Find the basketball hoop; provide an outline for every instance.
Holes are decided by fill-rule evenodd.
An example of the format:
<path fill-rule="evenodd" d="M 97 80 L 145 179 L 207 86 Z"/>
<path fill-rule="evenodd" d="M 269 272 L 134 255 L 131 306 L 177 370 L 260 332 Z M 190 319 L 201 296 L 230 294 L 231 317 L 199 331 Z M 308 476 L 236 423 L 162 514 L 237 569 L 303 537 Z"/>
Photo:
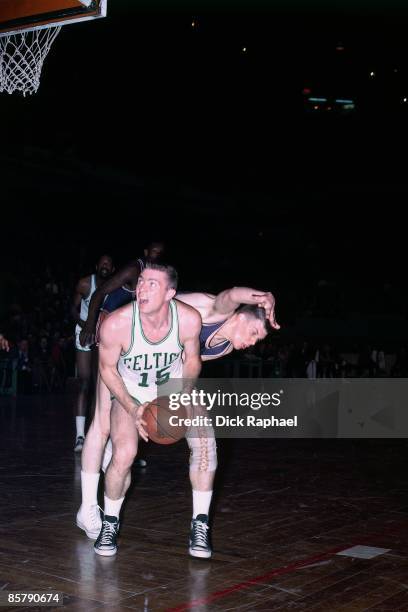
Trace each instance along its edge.
<path fill-rule="evenodd" d="M 107 0 L 37 0 L 33 2 L 25 0 L 0 0 L 0 92 L 10 93 L 19 92 L 24 95 L 36 93 L 39 87 L 43 64 L 54 41 L 63 26 L 73 23 L 105 17 Z"/>
<path fill-rule="evenodd" d="M 10 94 L 16 91 L 20 92 L 24 95 L 36 93 L 39 87 L 42 68 L 45 59 L 55 39 L 61 30 L 61 26 L 20 32 L 0 37 L 0 92 L 6 92 Z"/>

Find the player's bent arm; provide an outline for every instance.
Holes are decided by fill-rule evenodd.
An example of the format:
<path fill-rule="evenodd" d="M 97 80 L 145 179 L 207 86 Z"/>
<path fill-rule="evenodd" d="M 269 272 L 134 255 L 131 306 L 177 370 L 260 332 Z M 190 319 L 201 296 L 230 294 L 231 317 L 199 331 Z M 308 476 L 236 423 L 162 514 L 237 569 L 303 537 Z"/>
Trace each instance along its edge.
<path fill-rule="evenodd" d="M 135 411 L 136 405 L 133 399 L 128 392 L 124 383 L 117 369 L 117 365 L 122 351 L 126 349 L 126 331 L 128 332 L 131 320 L 127 321 L 123 316 L 120 311 L 116 311 L 107 318 L 101 326 L 100 333 L 99 356 L 99 371 L 103 381 L 111 393 L 126 411 L 133 416 Z"/>
<path fill-rule="evenodd" d="M 258 304 L 256 297 L 264 293 L 255 289 L 244 287 L 232 287 L 234 288 L 227 289 L 218 294 L 215 299 L 213 306 L 218 313 L 225 314 L 229 314 L 233 312 L 242 304 Z"/>
<path fill-rule="evenodd" d="M 183 391 L 189 393 L 193 388 L 197 379 L 200 375 L 201 369 L 200 345 L 199 338 L 202 322 L 201 317 L 195 309 L 185 305 L 179 307 L 180 333 L 180 341 L 184 347 L 183 354 L 183 376 L 184 386 Z"/>
<path fill-rule="evenodd" d="M 279 329 L 280 326 L 276 323 L 275 316 L 275 299 L 272 293 L 245 287 L 233 287 L 233 288 L 225 290 L 216 296 L 213 306 L 214 311 L 219 314 L 230 315 L 242 304 L 256 305 L 264 308 L 268 319 L 274 328 Z"/>
<path fill-rule="evenodd" d="M 140 273 L 140 268 L 139 263 L 135 262 L 126 266 L 120 270 L 105 282 L 97 288 L 92 296 L 89 306 L 88 315 L 86 326 L 88 330 L 94 332 L 96 325 L 99 312 L 101 306 L 105 295 L 109 294 L 127 283 L 131 284 L 135 284 Z"/>

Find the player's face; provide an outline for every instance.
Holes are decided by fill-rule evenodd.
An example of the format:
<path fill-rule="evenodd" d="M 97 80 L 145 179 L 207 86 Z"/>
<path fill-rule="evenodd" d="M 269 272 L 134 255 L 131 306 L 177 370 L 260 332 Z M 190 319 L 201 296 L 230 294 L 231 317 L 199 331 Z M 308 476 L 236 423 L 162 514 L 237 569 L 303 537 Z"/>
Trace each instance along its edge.
<path fill-rule="evenodd" d="M 235 350 L 242 350 L 248 348 L 256 344 L 256 342 L 265 338 L 267 334 L 264 324 L 262 321 L 254 317 L 248 316 L 243 313 L 238 313 L 237 318 L 236 325 L 233 332 L 232 343 Z"/>
<path fill-rule="evenodd" d="M 167 273 L 160 270 L 154 270 L 147 267 L 139 276 L 136 291 L 136 298 L 138 302 L 140 312 L 147 314 L 156 312 L 175 295 L 175 289 L 169 289 Z"/>
<path fill-rule="evenodd" d="M 145 255 L 148 260 L 153 262 L 158 260 L 163 254 L 164 250 L 164 245 L 158 243 L 156 244 L 150 245 L 148 249 L 145 249 Z"/>
<path fill-rule="evenodd" d="M 100 277 L 105 278 L 107 278 L 113 271 L 113 264 L 112 260 L 108 257 L 107 256 L 103 256 L 99 261 L 97 267 L 97 273 Z"/>

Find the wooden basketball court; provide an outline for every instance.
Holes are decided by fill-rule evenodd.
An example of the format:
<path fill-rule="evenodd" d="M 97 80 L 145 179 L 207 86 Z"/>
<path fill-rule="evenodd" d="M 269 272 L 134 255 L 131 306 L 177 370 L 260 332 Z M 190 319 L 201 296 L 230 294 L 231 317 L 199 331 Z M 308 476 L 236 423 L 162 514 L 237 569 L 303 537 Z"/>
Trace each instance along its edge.
<path fill-rule="evenodd" d="M 133 471 L 134 481 L 124 510 L 117 557 L 104 558 L 94 554 L 93 543 L 75 526 L 75 515 L 80 502 L 80 458 L 72 449 L 73 432 L 70 401 L 61 395 L 18 399 L 1 398 L 0 410 L 1 498 L 0 589 L 4 591 L 53 590 L 64 593 L 64 609 L 74 610 L 205 611 L 249 610 L 380 611 L 408 610 L 408 552 L 407 443 L 403 440 L 253 440 L 219 441 L 220 466 L 212 515 L 214 555 L 210 561 L 189 558 L 187 549 L 191 504 L 187 465 L 188 453 L 184 441 L 166 447 L 150 443 L 147 449 L 148 468 Z M 345 555 L 338 553 L 357 546 Z"/>

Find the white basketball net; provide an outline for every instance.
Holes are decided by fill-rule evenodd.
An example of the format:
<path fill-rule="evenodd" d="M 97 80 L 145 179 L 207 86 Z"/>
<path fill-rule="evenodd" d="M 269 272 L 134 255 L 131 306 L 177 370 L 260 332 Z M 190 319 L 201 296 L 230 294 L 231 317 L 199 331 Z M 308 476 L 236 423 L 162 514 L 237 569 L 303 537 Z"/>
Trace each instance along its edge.
<path fill-rule="evenodd" d="M 23 93 L 23 95 L 36 93 L 39 87 L 41 74 L 43 63 L 48 53 L 53 42 L 60 31 L 61 26 L 47 28 L 27 31 L 7 35 L 0 38 L 0 92 L 4 91 L 10 94 L 16 91 Z"/>

